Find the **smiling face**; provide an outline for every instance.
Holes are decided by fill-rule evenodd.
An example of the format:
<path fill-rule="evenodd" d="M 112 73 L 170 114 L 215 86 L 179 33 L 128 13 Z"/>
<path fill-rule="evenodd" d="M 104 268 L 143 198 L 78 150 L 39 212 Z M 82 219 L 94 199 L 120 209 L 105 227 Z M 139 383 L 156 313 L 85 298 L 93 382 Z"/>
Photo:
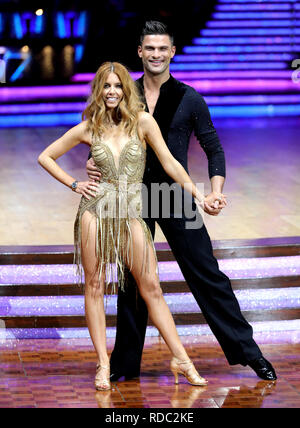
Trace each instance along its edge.
<path fill-rule="evenodd" d="M 169 71 L 169 65 L 172 58 L 174 57 L 176 49 L 172 44 L 169 35 L 146 35 L 143 40 L 142 46 L 138 46 L 138 55 L 142 60 L 144 68 L 149 72 L 154 75 L 158 75 L 164 73 L 165 71 Z"/>
<path fill-rule="evenodd" d="M 105 81 L 102 93 L 102 96 L 106 106 L 108 109 L 112 109 L 116 108 L 119 104 L 123 97 L 123 93 L 122 84 L 117 74 L 111 72 L 107 77 L 106 81 Z"/>

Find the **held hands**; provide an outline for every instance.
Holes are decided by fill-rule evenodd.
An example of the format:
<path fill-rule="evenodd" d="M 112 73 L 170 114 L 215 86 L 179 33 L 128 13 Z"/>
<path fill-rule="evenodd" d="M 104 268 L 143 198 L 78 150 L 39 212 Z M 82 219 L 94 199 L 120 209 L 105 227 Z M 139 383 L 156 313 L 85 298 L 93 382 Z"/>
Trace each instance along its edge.
<path fill-rule="evenodd" d="M 218 192 L 211 192 L 211 193 L 207 195 L 201 200 L 196 200 L 196 204 L 202 208 L 207 214 L 215 216 L 219 214 L 223 208 L 227 205 L 226 197 L 227 196 L 223 194 Z"/>

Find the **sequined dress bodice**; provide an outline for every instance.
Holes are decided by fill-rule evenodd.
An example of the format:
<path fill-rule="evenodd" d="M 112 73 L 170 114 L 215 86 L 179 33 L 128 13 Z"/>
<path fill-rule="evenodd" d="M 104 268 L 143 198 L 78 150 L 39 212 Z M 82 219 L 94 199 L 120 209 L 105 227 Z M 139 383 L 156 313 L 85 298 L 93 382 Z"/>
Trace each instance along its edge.
<path fill-rule="evenodd" d="M 98 262 L 99 277 L 103 271 L 110 273 L 106 283 L 117 283 L 114 279 L 117 273 L 119 286 L 123 289 L 125 280 L 125 263 L 131 264 L 130 257 L 132 253 L 132 221 L 137 220 L 141 224 L 145 240 L 143 266 L 148 267 L 148 249 L 149 243 L 154 248 L 152 237 L 149 229 L 141 216 L 142 208 L 142 199 L 141 192 L 146 160 L 146 151 L 137 135 L 127 139 L 121 150 L 117 160 L 116 160 L 110 147 L 100 136 L 93 137 L 91 151 L 93 159 L 101 174 L 101 180 L 95 195 L 89 199 L 82 197 L 80 202 L 74 227 L 75 247 L 75 261 L 82 278 L 81 255 L 81 220 L 85 211 L 89 211 L 96 220 L 96 251 Z M 111 265 L 115 266 L 114 273 Z"/>
<path fill-rule="evenodd" d="M 138 138 L 138 136 L 131 138 L 126 142 L 121 150 L 117 164 L 110 148 L 102 139 L 100 136 L 94 138 L 91 149 L 92 156 L 96 165 L 102 174 L 101 181 L 110 182 L 118 180 L 121 176 L 126 177 L 127 181 L 133 183 L 140 183 L 142 182 L 145 166 L 146 152 L 142 144 Z"/>

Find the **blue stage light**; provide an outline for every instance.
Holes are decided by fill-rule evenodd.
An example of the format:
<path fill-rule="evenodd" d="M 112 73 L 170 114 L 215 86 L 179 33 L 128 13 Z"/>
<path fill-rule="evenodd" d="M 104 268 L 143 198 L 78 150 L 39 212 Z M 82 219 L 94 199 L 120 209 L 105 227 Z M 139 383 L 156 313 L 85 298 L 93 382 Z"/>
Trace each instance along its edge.
<path fill-rule="evenodd" d="M 225 117 L 260 117 L 267 116 L 271 117 L 276 116 L 298 116 L 300 113 L 300 105 L 264 105 L 266 106 L 258 105 L 254 106 L 225 106 L 227 107 L 219 106 L 210 106 L 210 110 L 212 118 Z"/>
<path fill-rule="evenodd" d="M 81 113 L 62 113 L 58 114 L 50 114 L 18 115 L 4 116 L 0 116 L 0 128 L 30 127 L 41 126 L 67 126 L 76 125 L 81 122 Z"/>
<path fill-rule="evenodd" d="M 210 110 L 212 118 L 223 118 L 238 117 L 242 118 L 253 117 L 299 116 L 300 112 L 300 105 L 256 105 L 216 106 L 210 106 Z M 59 114 L 45 114 L 0 116 L 0 128 L 32 127 L 41 126 L 39 127 L 56 126 L 73 126 L 81 122 L 81 113 L 61 113 Z"/>
<path fill-rule="evenodd" d="M 243 28 L 237 29 L 233 28 L 219 29 L 202 29 L 200 34 L 204 36 L 218 36 L 216 37 L 225 36 L 240 36 L 244 35 L 251 36 L 272 36 L 289 35 L 287 36 L 296 35 L 300 35 L 300 27 L 294 27 L 289 28 Z"/>
<path fill-rule="evenodd" d="M 268 11 L 287 10 L 291 10 L 291 5 L 287 3 L 277 4 L 272 4 L 265 3 L 255 4 L 251 3 L 247 4 L 237 4 L 234 3 L 230 4 L 219 4 L 214 7 L 218 11 L 252 11 L 256 10 L 263 11 L 270 10 Z"/>
<path fill-rule="evenodd" d="M 12 82 L 13 82 L 20 78 L 25 70 L 28 64 L 30 63 L 31 59 L 31 55 L 29 55 L 28 58 L 23 61 L 15 71 L 12 76 L 11 76 L 9 80 Z"/>
<path fill-rule="evenodd" d="M 300 43 L 300 37 L 296 37 L 288 36 L 290 37 L 280 36 L 258 37 L 256 36 L 252 38 L 251 33 L 249 37 L 207 37 L 195 38 L 191 41 L 196 45 L 254 45 L 259 44 L 263 45 L 268 44 L 272 45 L 286 43 L 292 44 L 296 43 Z"/>
<path fill-rule="evenodd" d="M 43 30 L 44 19 L 43 15 L 40 15 L 35 17 L 35 27 L 34 32 L 37 34 L 41 34 Z"/>
<path fill-rule="evenodd" d="M 272 20 L 281 19 L 279 20 L 286 19 L 290 19 L 299 18 L 299 13 L 287 12 L 272 12 L 274 11 L 266 12 L 248 12 L 245 11 L 241 12 L 216 12 L 212 14 L 212 17 L 217 20 L 223 20 L 250 19 L 254 19 L 263 20 L 268 19 Z"/>
<path fill-rule="evenodd" d="M 217 62 L 254 61 L 290 61 L 294 59 L 295 55 L 287 53 L 250 53 L 242 52 L 240 53 L 232 53 L 234 54 L 226 53 L 225 54 L 219 53 L 212 53 L 193 55 L 194 54 L 178 55 L 174 58 L 174 62 L 178 63 L 183 62 L 187 63 L 194 62 L 206 62 L 213 61 Z"/>
<path fill-rule="evenodd" d="M 219 0 L 220 3 L 249 3 L 249 2 L 253 3 L 257 3 L 261 4 L 262 0 Z M 298 0 L 284 0 L 285 3 L 297 3 Z M 269 0 L 271 4 L 272 3 L 281 3 L 284 1 L 280 0 Z M 267 2 L 269 1 L 264 0 Z"/>
<path fill-rule="evenodd" d="M 300 23 L 299 19 L 283 20 L 260 20 L 232 20 L 212 21 L 208 21 L 206 24 L 207 27 L 214 28 L 242 27 L 248 28 L 251 27 L 257 28 L 264 27 L 286 27 L 291 28 L 300 26 Z"/>
<path fill-rule="evenodd" d="M 23 31 L 21 19 L 20 15 L 21 14 L 15 13 L 13 15 L 13 26 L 15 37 L 18 39 L 22 39 L 23 35 Z"/>
<path fill-rule="evenodd" d="M 67 36 L 66 28 L 65 23 L 64 14 L 61 12 L 57 12 L 56 18 L 58 37 L 61 38 L 66 38 Z"/>
<path fill-rule="evenodd" d="M 84 51 L 84 46 L 82 45 L 76 45 L 75 48 L 75 52 L 74 59 L 76 63 L 80 62 L 82 58 Z"/>
<path fill-rule="evenodd" d="M 86 29 L 87 21 L 87 12 L 83 11 L 79 13 L 74 12 L 57 12 L 56 16 L 57 34 L 59 38 L 69 38 L 73 36 L 76 37 L 84 37 Z M 73 21 L 73 29 L 71 29 L 71 21 Z"/>
<path fill-rule="evenodd" d="M 81 12 L 77 20 L 76 21 L 76 37 L 83 37 L 85 34 L 87 18 L 87 14 L 84 10 L 83 12 Z"/>
<path fill-rule="evenodd" d="M 171 71 L 205 70 L 220 70 L 239 69 L 239 70 L 243 69 L 247 70 L 256 69 L 285 69 L 287 64 L 280 62 L 265 62 L 257 63 L 253 62 L 253 63 L 246 62 L 236 63 L 237 62 L 231 63 L 222 63 L 183 63 L 185 64 L 175 63 L 171 64 L 170 67 Z"/>
<path fill-rule="evenodd" d="M 215 46 L 187 46 L 182 49 L 185 54 L 206 53 L 241 53 L 270 52 L 281 52 L 285 53 L 290 52 L 300 52 L 300 45 L 275 45 L 269 44 L 271 45 L 265 44 L 267 45 L 253 45 L 251 46 L 247 45 L 237 46 L 239 45 Z"/>

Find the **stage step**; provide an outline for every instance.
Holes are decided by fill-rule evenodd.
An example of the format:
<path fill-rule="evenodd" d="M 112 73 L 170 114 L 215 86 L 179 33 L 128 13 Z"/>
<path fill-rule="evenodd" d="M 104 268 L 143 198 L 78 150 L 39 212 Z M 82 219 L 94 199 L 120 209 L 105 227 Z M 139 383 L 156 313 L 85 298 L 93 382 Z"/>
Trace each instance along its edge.
<path fill-rule="evenodd" d="M 84 301 L 83 290 L 76 285 L 74 272 L 72 246 L 57 246 L 55 247 L 1 247 L 0 256 L 0 338 L 19 338 L 88 337 L 88 333 L 84 314 Z M 300 237 L 295 237 L 254 240 L 240 240 L 214 241 L 213 246 L 220 268 L 231 280 L 234 291 L 246 319 L 252 323 L 262 323 L 264 332 L 281 327 L 281 323 L 293 322 L 292 331 L 299 331 L 300 324 Z M 166 300 L 174 316 L 175 322 L 180 328 L 180 334 L 191 334 L 192 328 L 196 329 L 193 334 L 202 334 L 204 329 L 208 328 L 205 320 L 187 285 L 167 243 L 156 244 L 159 258 L 159 273 Z M 110 337 L 115 336 L 117 295 L 111 295 L 107 301 L 107 324 Z M 147 330 L 147 335 L 158 335 L 157 331 L 150 326 Z"/>
<path fill-rule="evenodd" d="M 0 328 L 0 340 L 19 339 L 91 339 L 87 327 L 71 328 L 61 328 L 56 328 Z M 252 321 L 251 325 L 253 329 L 255 337 L 262 334 L 268 341 L 271 337 L 273 343 L 289 342 L 294 343 L 299 341 L 300 325 L 300 319 L 291 320 L 269 321 Z M 177 331 L 180 336 L 189 336 L 193 338 L 200 335 L 204 341 L 211 341 L 213 335 L 207 324 L 177 325 Z M 159 332 L 155 327 L 147 325 L 146 334 L 147 337 L 159 337 Z M 116 327 L 107 327 L 106 332 L 107 337 L 111 338 L 115 338 L 116 332 Z"/>
<path fill-rule="evenodd" d="M 281 237 L 279 238 L 268 238 L 245 240 L 218 240 L 212 241 L 214 255 L 217 259 L 238 258 L 290 256 L 295 256 L 300 255 L 300 237 Z M 73 264 L 73 245 L 63 246 L 0 246 L 0 265 L 49 264 Z M 174 261 L 175 259 L 168 243 L 155 243 L 158 261 Z"/>
<path fill-rule="evenodd" d="M 0 284 L 0 296 L 46 296 L 79 295 L 83 294 L 83 289 L 77 285 L 71 284 L 66 284 L 4 284 Z M 300 287 L 300 276 L 296 275 L 297 276 L 283 276 L 263 278 L 252 278 L 240 279 L 232 278 L 231 282 L 233 290 L 246 289 L 258 289 L 279 288 Z M 191 291 L 185 281 L 179 280 L 177 281 L 161 281 L 161 286 L 164 294 L 171 293 L 185 293 Z"/>
<path fill-rule="evenodd" d="M 1 319 L 5 324 L 5 329 L 54 329 L 58 328 L 71 329 L 78 329 L 87 327 L 86 321 L 84 316 L 71 316 L 50 316 L 16 317 L 2 317 Z M 294 320 L 300 320 L 300 309 L 285 309 L 283 310 L 272 310 L 260 311 L 256 310 L 252 311 L 242 311 L 242 313 L 248 322 L 268 322 Z M 174 320 L 176 325 L 181 326 L 204 325 L 207 322 L 201 313 L 186 313 L 182 312 L 182 313 L 173 314 Z M 106 315 L 106 323 L 107 327 L 116 327 L 116 315 Z M 150 319 L 147 325 L 152 326 L 153 325 Z"/>
<path fill-rule="evenodd" d="M 0 317 L 6 328 L 73 328 L 86 327 L 84 312 L 84 296 L 53 296 L 49 297 L 0 297 Z M 300 297 L 299 288 L 292 289 L 279 289 L 257 290 L 237 290 L 235 294 L 245 317 L 250 321 L 267 321 L 294 320 L 300 318 Z M 180 295 L 172 293 L 165 296 L 166 301 L 178 325 L 202 324 L 206 322 L 192 294 L 184 293 Z M 107 325 L 111 327 L 116 325 L 117 301 L 117 296 L 111 296 L 107 298 L 106 311 Z"/>

